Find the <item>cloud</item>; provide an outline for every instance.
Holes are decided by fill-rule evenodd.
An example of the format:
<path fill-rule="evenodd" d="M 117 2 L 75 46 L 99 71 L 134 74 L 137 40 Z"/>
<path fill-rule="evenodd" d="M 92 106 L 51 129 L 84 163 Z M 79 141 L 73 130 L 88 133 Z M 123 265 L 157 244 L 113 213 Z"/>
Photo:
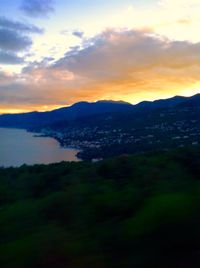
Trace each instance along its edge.
<path fill-rule="evenodd" d="M 82 39 L 84 35 L 84 32 L 80 30 L 76 30 L 71 33 L 74 35 L 74 36 L 79 38 Z"/>
<path fill-rule="evenodd" d="M 120 99 L 134 103 L 146 99 L 155 99 L 173 96 L 173 95 L 191 93 L 200 85 L 199 75 L 200 71 L 200 43 L 192 43 L 184 41 L 174 41 L 151 32 L 140 31 L 136 30 L 123 30 L 108 29 L 100 34 L 82 42 L 81 47 L 74 47 L 64 55 L 64 57 L 57 61 L 50 59 L 45 59 L 40 62 L 33 62 L 26 67 L 20 75 L 7 85 L 7 90 L 2 88 L 0 95 L 4 100 L 4 105 L 9 105 L 12 99 L 12 105 L 19 103 L 27 107 L 47 105 L 50 107 L 69 104 L 82 100 L 94 101 L 100 99 L 111 99 L 115 100 Z"/>
<path fill-rule="evenodd" d="M 10 20 L 4 17 L 0 17 L 0 63 L 3 64 L 20 64 L 24 62 L 24 60 L 22 56 L 18 56 L 18 52 L 23 53 L 27 51 L 30 47 L 32 45 L 32 41 L 29 35 L 29 34 L 34 33 L 39 34 L 43 33 L 43 30 L 31 24 L 26 24 L 16 21 Z"/>
<path fill-rule="evenodd" d="M 46 17 L 50 14 L 48 13 L 50 13 L 54 12 L 53 1 L 54 0 L 24 0 L 22 4 L 21 9 L 27 16 L 39 18 Z"/>
<path fill-rule="evenodd" d="M 7 52 L 0 51 L 0 63 L 3 64 L 21 64 L 25 61 L 24 60 L 22 57 L 18 57 L 16 54 Z"/>
<path fill-rule="evenodd" d="M 4 17 L 0 16 L 0 28 L 4 28 L 20 32 L 31 33 L 41 34 L 45 31 L 43 29 L 31 24 L 23 23 L 16 21 L 10 20 Z"/>
<path fill-rule="evenodd" d="M 82 76 L 100 80 L 126 77 L 135 75 L 138 72 L 149 70 L 158 67 L 178 69 L 187 67 L 193 64 L 198 64 L 197 58 L 199 59 L 198 53 L 200 50 L 200 43 L 194 44 L 184 41 L 172 41 L 164 37 L 159 36 L 152 32 L 147 32 L 130 30 L 116 31 L 111 29 L 106 31 L 95 37 L 90 39 L 83 43 L 83 48 L 80 50 L 75 49 L 69 52 L 61 59 L 55 63 L 55 67 L 60 68 L 65 68 Z"/>
<path fill-rule="evenodd" d="M 32 44 L 32 43 L 31 39 L 27 36 L 20 33 L 16 31 L 4 28 L 0 28 L 0 63 L 3 64 L 20 64 L 24 62 L 24 61 L 23 57 L 19 57 L 18 54 L 20 52 L 24 52 L 28 50 L 28 49 Z"/>
<path fill-rule="evenodd" d="M 12 51 L 22 51 L 26 49 L 31 46 L 32 42 L 30 38 L 8 29 L 0 29 L 0 49 L 2 49 Z"/>
<path fill-rule="evenodd" d="M 13 76 L 8 74 L 2 70 L 0 68 L 0 83 L 1 85 L 5 83 L 6 81 L 9 82 L 10 82 L 10 80 L 11 76 L 13 79 Z M 11 80 L 12 82 L 13 80 L 14 79 Z"/>

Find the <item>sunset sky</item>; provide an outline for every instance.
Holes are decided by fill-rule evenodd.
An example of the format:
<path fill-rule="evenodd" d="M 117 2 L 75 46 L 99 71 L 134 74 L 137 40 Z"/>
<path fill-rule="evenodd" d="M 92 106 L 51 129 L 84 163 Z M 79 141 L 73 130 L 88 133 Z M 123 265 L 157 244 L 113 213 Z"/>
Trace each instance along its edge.
<path fill-rule="evenodd" d="M 103 99 L 122 100 L 134 103 L 144 100 L 151 100 L 179 95 L 189 96 L 200 92 L 200 0 L 194 0 L 72 0 L 1 0 L 0 5 L 0 113 L 25 112 L 35 110 L 50 110 L 58 107 L 70 105 L 79 101 L 94 101 Z"/>

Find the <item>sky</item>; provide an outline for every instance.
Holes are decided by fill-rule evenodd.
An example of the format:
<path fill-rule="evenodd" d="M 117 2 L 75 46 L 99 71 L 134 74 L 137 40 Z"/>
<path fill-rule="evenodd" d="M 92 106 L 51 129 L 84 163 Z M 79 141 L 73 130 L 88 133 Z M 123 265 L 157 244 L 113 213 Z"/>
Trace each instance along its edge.
<path fill-rule="evenodd" d="M 200 25 L 200 0 L 194 0 L 72 0 L 1 0 L 0 5 L 0 113 L 10 113 L 51 110 L 60 107 L 67 106 L 80 101 L 115 100 L 123 100 L 134 104 L 144 100 L 152 100 L 180 95 L 189 96 L 200 92 L 200 37 L 199 33 Z"/>

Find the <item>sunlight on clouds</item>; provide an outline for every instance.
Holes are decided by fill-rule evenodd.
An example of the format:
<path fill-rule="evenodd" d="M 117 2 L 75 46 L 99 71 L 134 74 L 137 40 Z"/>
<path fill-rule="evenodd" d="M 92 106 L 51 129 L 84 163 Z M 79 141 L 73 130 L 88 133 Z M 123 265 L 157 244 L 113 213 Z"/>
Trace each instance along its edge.
<path fill-rule="evenodd" d="M 1 75 L 7 79 L 6 88 L 0 81 L 1 95 L 5 107 L 12 103 L 13 107 L 20 104 L 25 109 L 33 107 L 38 110 L 43 110 L 52 108 L 56 106 L 66 106 L 78 101 L 94 101 L 102 99 L 124 100 L 132 103 L 136 103 L 143 100 L 154 100 L 160 98 L 167 98 L 177 94 L 182 95 L 186 95 L 198 92 L 197 87 L 199 88 L 200 58 L 200 43 L 193 44 L 187 41 L 174 41 L 149 31 L 107 29 L 107 30 L 98 35 L 87 40 L 83 40 L 82 49 L 74 49 L 59 60 L 51 62 L 51 58 L 44 59 L 40 62 L 33 62 L 23 69 L 22 73 L 12 77 L 2 73 Z"/>
<path fill-rule="evenodd" d="M 164 0 L 151 5 L 135 6 L 130 5 L 123 9 L 110 13 L 109 16 L 103 18 L 103 20 L 99 19 L 99 16 L 95 17 L 92 17 L 92 24 L 90 17 L 81 22 L 82 29 L 83 29 L 87 37 L 91 37 L 108 28 L 129 28 L 152 30 L 159 34 L 164 35 L 175 40 L 189 40 L 197 43 L 200 39 L 196 33 L 200 27 L 199 10 L 195 5 L 200 5 L 196 0 L 187 1 L 189 0 L 180 1 L 176 0 Z M 50 24 L 51 28 L 47 30 L 43 37 L 34 36 L 34 43 L 31 50 L 35 55 L 28 60 L 39 60 L 46 55 L 54 57 L 57 59 L 61 58 L 69 48 L 80 44 L 81 40 L 69 34 L 64 35 L 60 34 L 65 28 L 65 21 L 63 18 L 63 26 L 60 19 L 58 23 Z M 80 20 L 76 22 L 79 24 Z"/>
<path fill-rule="evenodd" d="M 199 15 L 200 5 L 199 0 L 161 0 L 154 3 L 135 5 L 128 5 L 120 9 L 107 10 L 104 15 L 95 13 L 77 19 L 76 25 L 68 21 L 68 17 L 59 17 L 60 13 L 54 14 L 47 24 L 43 35 L 32 37 L 33 44 L 25 54 L 25 62 L 20 65 L 1 65 L 0 80 L 0 98 L 1 104 L 0 113 L 8 111 L 15 112 L 34 110 L 49 110 L 83 100 L 94 101 L 101 99 L 123 100 L 134 103 L 144 100 L 152 100 L 160 98 L 167 98 L 177 94 L 188 96 L 199 92 L 200 84 L 199 80 L 200 66 L 200 38 L 198 34 L 200 27 L 200 19 Z M 41 25 L 45 27 L 45 22 Z"/>

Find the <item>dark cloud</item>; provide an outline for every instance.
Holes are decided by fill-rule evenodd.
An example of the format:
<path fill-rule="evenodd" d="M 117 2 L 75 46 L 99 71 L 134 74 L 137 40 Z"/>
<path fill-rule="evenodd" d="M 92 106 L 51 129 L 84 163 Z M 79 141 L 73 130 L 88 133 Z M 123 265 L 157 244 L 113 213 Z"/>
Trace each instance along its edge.
<path fill-rule="evenodd" d="M 71 33 L 74 35 L 74 36 L 82 39 L 84 35 L 84 32 L 79 30 L 76 30 Z"/>
<path fill-rule="evenodd" d="M 41 34 L 45 31 L 43 29 L 31 24 L 27 24 L 16 21 L 11 20 L 4 17 L 0 17 L 0 28 L 4 28 L 20 32 L 29 33 L 34 33 Z"/>
<path fill-rule="evenodd" d="M 24 0 L 22 4 L 21 9 L 27 15 L 33 17 L 47 17 L 49 13 L 53 12 L 54 10 L 53 4 L 53 0 Z"/>
<path fill-rule="evenodd" d="M 0 63 L 3 64 L 10 64 L 14 65 L 15 64 L 20 64 L 24 62 L 24 59 L 22 57 L 18 57 L 15 53 L 11 53 L 2 51 L 0 51 Z"/>
<path fill-rule="evenodd" d="M 0 29 L 0 49 L 8 51 L 15 51 L 15 52 L 27 50 L 26 49 L 31 46 L 32 42 L 30 38 L 12 30 L 6 29 Z"/>
<path fill-rule="evenodd" d="M 28 48 L 32 45 L 32 41 L 30 37 L 29 36 L 30 33 L 35 33 L 39 34 L 43 33 L 43 29 L 39 28 L 38 27 L 31 24 L 26 24 L 16 21 L 11 20 L 4 17 L 0 16 L 0 63 L 3 64 L 20 64 L 24 62 L 23 58 L 16 55 L 20 52 L 27 52 Z"/>

